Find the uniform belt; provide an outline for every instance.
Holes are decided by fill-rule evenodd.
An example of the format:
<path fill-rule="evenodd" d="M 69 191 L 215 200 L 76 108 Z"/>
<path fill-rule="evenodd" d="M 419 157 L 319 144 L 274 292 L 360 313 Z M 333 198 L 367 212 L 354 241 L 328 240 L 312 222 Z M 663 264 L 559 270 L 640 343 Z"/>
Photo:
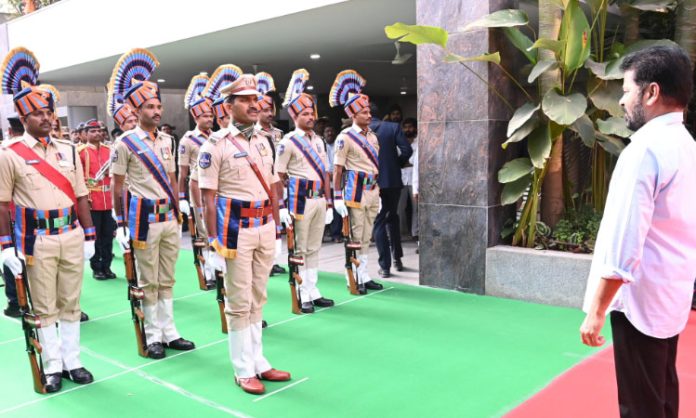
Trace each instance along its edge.
<path fill-rule="evenodd" d="M 108 192 L 111 190 L 111 186 L 109 185 L 101 185 L 103 186 L 98 186 L 90 187 L 87 189 L 91 192 Z"/>
<path fill-rule="evenodd" d="M 260 218 L 271 215 L 273 211 L 271 205 L 263 207 L 257 208 L 246 208 L 244 207 L 240 208 L 240 216 L 243 218 Z"/>
<path fill-rule="evenodd" d="M 307 189 L 307 193 L 306 197 L 311 199 L 315 199 L 324 197 L 324 190 L 322 189 L 317 191 L 309 189 L 308 191 Z"/>
<path fill-rule="evenodd" d="M 56 230 L 68 226 L 75 226 L 77 219 L 76 215 L 73 209 L 71 209 L 69 214 L 65 215 L 58 215 L 50 212 L 55 212 L 57 211 L 41 210 L 36 210 L 35 214 L 36 218 L 36 229 L 41 230 L 48 230 L 46 231 Z"/>

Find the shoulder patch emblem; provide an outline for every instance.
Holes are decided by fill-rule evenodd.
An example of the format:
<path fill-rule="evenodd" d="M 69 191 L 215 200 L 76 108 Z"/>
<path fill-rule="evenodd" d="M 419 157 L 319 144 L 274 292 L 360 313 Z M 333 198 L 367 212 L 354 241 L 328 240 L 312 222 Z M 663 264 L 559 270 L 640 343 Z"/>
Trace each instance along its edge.
<path fill-rule="evenodd" d="M 342 150 L 344 148 L 345 142 L 343 138 L 340 139 L 336 141 L 336 145 L 339 150 Z"/>
<path fill-rule="evenodd" d="M 285 145 L 283 144 L 279 144 L 277 148 L 277 155 L 279 156 L 283 154 L 285 150 Z"/>
<path fill-rule="evenodd" d="M 179 150 L 179 154 L 185 154 L 186 150 L 186 149 L 185 145 L 180 145 Z"/>
<path fill-rule="evenodd" d="M 207 152 L 203 152 L 199 154 L 199 159 L 198 163 L 200 168 L 205 169 L 210 167 L 211 163 L 211 154 Z"/>

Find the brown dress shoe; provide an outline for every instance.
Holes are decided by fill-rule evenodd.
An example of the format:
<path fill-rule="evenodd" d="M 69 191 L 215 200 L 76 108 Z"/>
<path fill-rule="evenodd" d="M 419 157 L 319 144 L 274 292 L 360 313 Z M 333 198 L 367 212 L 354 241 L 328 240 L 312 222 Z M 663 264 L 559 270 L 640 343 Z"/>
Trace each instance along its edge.
<path fill-rule="evenodd" d="M 252 394 L 263 394 L 265 391 L 265 387 L 259 379 L 255 377 L 248 378 L 235 378 L 235 382 L 246 392 Z"/>
<path fill-rule="evenodd" d="M 257 376 L 261 379 L 269 381 L 287 381 L 291 379 L 291 376 L 289 372 L 282 371 L 271 368 L 271 369 Z"/>

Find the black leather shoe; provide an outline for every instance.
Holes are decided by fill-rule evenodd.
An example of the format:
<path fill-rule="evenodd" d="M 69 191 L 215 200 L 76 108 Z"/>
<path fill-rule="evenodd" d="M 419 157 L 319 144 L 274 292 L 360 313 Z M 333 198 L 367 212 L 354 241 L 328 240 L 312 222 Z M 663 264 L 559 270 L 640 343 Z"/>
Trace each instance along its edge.
<path fill-rule="evenodd" d="M 334 306 L 334 301 L 326 298 L 321 297 L 317 299 L 316 299 L 312 302 L 314 306 L 323 307 L 330 307 Z"/>
<path fill-rule="evenodd" d="M 288 273 L 287 272 L 286 269 L 276 264 L 272 266 L 271 275 Z"/>
<path fill-rule="evenodd" d="M 302 302 L 301 307 L 301 312 L 307 314 L 314 313 L 315 310 L 313 305 L 312 302 Z"/>
<path fill-rule="evenodd" d="M 88 370 L 83 367 L 75 369 L 69 371 L 63 370 L 62 375 L 63 378 L 68 379 L 78 384 L 88 384 L 93 382 L 93 376 Z"/>
<path fill-rule="evenodd" d="M 373 290 L 381 290 L 383 289 L 383 285 L 377 282 L 373 281 L 368 281 L 370 282 L 366 282 L 365 285 L 366 289 Z"/>
<path fill-rule="evenodd" d="M 179 338 L 164 344 L 164 347 L 176 350 L 185 351 L 191 350 L 195 348 L 195 344 L 191 341 L 181 338 Z"/>
<path fill-rule="evenodd" d="M 165 352 L 162 343 L 158 342 L 154 343 L 152 343 L 147 346 L 147 355 L 149 358 L 156 359 L 161 359 L 165 357 Z"/>
<path fill-rule="evenodd" d="M 4 315 L 9 316 L 7 317 L 17 318 L 21 316 L 21 311 L 20 313 L 19 305 L 16 303 L 8 303 L 8 307 L 4 309 Z"/>
<path fill-rule="evenodd" d="M 81 312 L 80 318 L 80 322 L 85 322 L 89 321 L 89 317 L 85 312 Z"/>
<path fill-rule="evenodd" d="M 268 326 L 268 325 L 267 321 L 263 320 L 262 321 L 262 329 L 265 328 L 269 327 Z"/>
<path fill-rule="evenodd" d="M 382 269 L 380 268 L 378 272 L 381 278 L 389 278 L 391 275 L 389 271 L 384 269 Z"/>
<path fill-rule="evenodd" d="M 62 382 L 61 373 L 54 373 L 50 374 L 46 374 L 45 379 L 46 377 L 46 383 L 44 387 L 47 393 L 52 393 L 60 391 L 62 387 Z"/>
<path fill-rule="evenodd" d="M 108 279 L 104 271 L 94 271 L 93 275 L 94 279 L 102 281 Z"/>
<path fill-rule="evenodd" d="M 404 270 L 404 267 L 402 262 L 401 259 L 395 259 L 394 262 L 394 266 L 397 271 L 399 271 L 399 272 Z"/>
<path fill-rule="evenodd" d="M 366 289 L 365 284 L 358 284 L 357 289 L 358 287 L 358 292 L 360 295 L 364 295 L 367 294 L 367 290 Z"/>
<path fill-rule="evenodd" d="M 107 279 L 114 279 L 117 277 L 116 275 L 110 268 L 106 268 L 104 271 L 104 273 Z"/>

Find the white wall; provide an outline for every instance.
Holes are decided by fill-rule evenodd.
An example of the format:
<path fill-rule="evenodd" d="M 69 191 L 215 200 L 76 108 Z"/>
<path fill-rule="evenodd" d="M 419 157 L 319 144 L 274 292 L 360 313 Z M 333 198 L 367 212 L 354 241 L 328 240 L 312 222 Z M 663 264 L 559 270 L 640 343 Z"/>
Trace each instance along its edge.
<path fill-rule="evenodd" d="M 198 0 L 194 2 L 178 0 L 64 0 L 30 14 L 8 22 L 9 47 L 23 46 L 33 51 L 41 61 L 41 71 L 45 72 L 121 54 L 135 46 L 146 48 L 217 31 L 342 2 L 348 0 L 268 0 L 262 3 L 245 3 L 240 0 Z"/>

